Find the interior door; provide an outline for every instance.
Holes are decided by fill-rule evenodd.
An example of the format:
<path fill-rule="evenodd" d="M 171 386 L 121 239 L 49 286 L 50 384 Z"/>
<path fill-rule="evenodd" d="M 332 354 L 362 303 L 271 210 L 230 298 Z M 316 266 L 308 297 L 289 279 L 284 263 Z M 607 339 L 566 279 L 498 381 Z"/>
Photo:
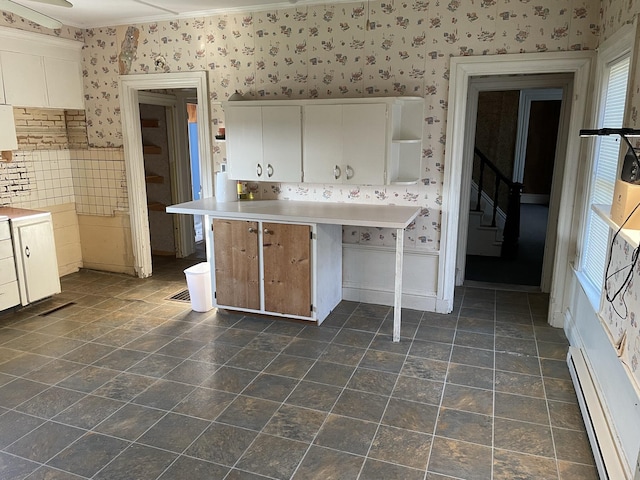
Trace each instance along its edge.
<path fill-rule="evenodd" d="M 237 107 L 229 106 L 225 112 L 226 120 L 226 136 L 229 178 L 236 180 L 259 181 L 265 179 L 262 170 L 263 148 L 262 125 L 262 108 L 258 106 L 244 107 Z"/>
<path fill-rule="evenodd" d="M 17 227 L 17 231 L 20 248 L 20 256 L 18 260 L 22 263 L 24 274 L 27 299 L 29 303 L 33 302 L 51 295 L 60 291 L 56 253 L 52 228 L 50 221 L 45 221 Z"/>
<path fill-rule="evenodd" d="M 384 174 L 386 154 L 386 137 L 387 133 L 386 104 L 348 104 L 343 106 L 343 125 L 342 129 L 343 143 L 343 159 L 344 167 L 343 182 L 361 185 L 381 185 L 385 183 Z"/>
<path fill-rule="evenodd" d="M 260 310 L 260 296 L 258 246 L 258 223 L 238 220 L 214 219 L 213 224 L 216 291 L 216 303 L 221 306 L 227 306 Z"/>
<path fill-rule="evenodd" d="M 302 225 L 263 223 L 263 253 L 265 310 L 278 313 L 302 316 L 311 316 L 311 273 L 310 266 L 311 244 L 310 235 L 311 227 L 307 225 Z"/>
<path fill-rule="evenodd" d="M 342 152 L 343 148 L 342 141 L 342 105 L 305 105 L 304 110 L 304 140 L 303 147 L 304 181 L 308 183 L 342 183 Z"/>

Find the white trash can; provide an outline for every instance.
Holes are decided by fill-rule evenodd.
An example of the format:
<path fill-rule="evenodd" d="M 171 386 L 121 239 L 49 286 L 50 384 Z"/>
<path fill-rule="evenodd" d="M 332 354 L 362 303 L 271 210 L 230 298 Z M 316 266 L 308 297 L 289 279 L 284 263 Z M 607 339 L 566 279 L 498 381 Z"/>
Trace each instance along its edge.
<path fill-rule="evenodd" d="M 184 270 L 186 277 L 188 287 L 192 310 L 198 312 L 207 312 L 213 308 L 211 287 L 210 266 L 206 261 L 192 266 Z"/>

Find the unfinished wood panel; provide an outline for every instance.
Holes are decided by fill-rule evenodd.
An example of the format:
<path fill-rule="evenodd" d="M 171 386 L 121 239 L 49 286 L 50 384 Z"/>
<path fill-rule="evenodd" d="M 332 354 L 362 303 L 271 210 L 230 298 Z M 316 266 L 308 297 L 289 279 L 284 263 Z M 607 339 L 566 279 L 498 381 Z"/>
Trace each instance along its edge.
<path fill-rule="evenodd" d="M 216 290 L 216 304 L 225 306 L 260 310 L 260 299 L 258 247 L 258 223 L 236 220 L 215 219 L 213 223 Z"/>
<path fill-rule="evenodd" d="M 310 257 L 311 253 L 310 226 L 289 224 L 263 223 L 263 247 L 265 310 L 278 313 L 302 316 L 309 316 L 311 312 L 311 280 Z"/>

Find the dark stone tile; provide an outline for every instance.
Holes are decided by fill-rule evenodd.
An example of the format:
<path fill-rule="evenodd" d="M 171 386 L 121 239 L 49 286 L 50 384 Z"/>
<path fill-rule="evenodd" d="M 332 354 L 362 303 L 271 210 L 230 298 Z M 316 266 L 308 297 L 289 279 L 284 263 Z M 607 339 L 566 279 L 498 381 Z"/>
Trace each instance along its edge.
<path fill-rule="evenodd" d="M 373 350 L 368 350 L 361 361 L 359 366 L 361 367 L 383 371 L 393 373 L 399 373 L 401 370 L 405 359 L 405 355 Z"/>
<path fill-rule="evenodd" d="M 201 386 L 229 392 L 236 393 L 240 393 L 248 385 L 249 385 L 258 374 L 258 372 L 223 366 L 208 379 L 202 382 Z"/>
<path fill-rule="evenodd" d="M 400 333 L 400 337 L 406 341 L 410 342 L 414 337 L 417 330 L 419 326 L 419 322 L 413 323 L 408 322 L 403 319 L 401 323 Z M 387 337 L 391 338 L 393 334 L 394 326 L 394 321 L 392 315 L 383 321 L 377 333 L 377 337 Z M 397 346 L 399 344 L 396 343 L 393 345 Z"/>
<path fill-rule="evenodd" d="M 232 345 L 239 347 L 244 347 L 254 339 L 258 334 L 258 332 L 243 330 L 242 329 L 230 328 L 225 332 L 220 335 L 216 340 L 216 342 L 224 343 Z"/>
<path fill-rule="evenodd" d="M 494 310 L 490 309 L 470 308 L 466 308 L 464 305 L 464 299 L 463 304 L 458 317 L 462 317 L 486 321 L 495 321 L 495 314 Z"/>
<path fill-rule="evenodd" d="M 272 334 L 281 335 L 291 337 L 295 337 L 299 333 L 306 328 L 306 325 L 299 322 L 291 321 L 284 319 L 278 319 L 278 321 L 272 323 L 265 331 L 265 333 Z"/>
<path fill-rule="evenodd" d="M 494 428 L 494 447 L 544 457 L 554 458 L 554 446 L 550 427 L 546 425 L 539 425 L 500 418 L 496 418 Z"/>
<path fill-rule="evenodd" d="M 345 389 L 333 408 L 332 413 L 360 419 L 368 421 L 377 422 L 381 419 L 387 403 L 388 397 L 354 390 Z"/>
<path fill-rule="evenodd" d="M 412 377 L 400 376 L 397 381 L 392 395 L 393 397 L 416 402 L 438 405 L 441 400 L 444 383 L 440 382 L 416 378 Z"/>
<path fill-rule="evenodd" d="M 97 480 L 131 479 L 142 480 L 154 480 L 176 459 L 177 455 L 173 453 L 142 445 L 137 444 L 133 444 L 123 452 L 94 477 Z"/>
<path fill-rule="evenodd" d="M 317 361 L 309 371 L 304 378 L 304 380 L 342 387 L 346 385 L 355 369 L 354 367 L 327 362 Z"/>
<path fill-rule="evenodd" d="M 225 363 L 240 351 L 241 347 L 226 344 L 218 342 L 211 342 L 189 358 L 192 360 L 199 361 L 221 365 Z"/>
<path fill-rule="evenodd" d="M 292 476 L 308 448 L 308 444 L 288 439 L 264 434 L 260 434 L 240 459 L 236 465 L 240 469 L 275 478 L 287 479 Z"/>
<path fill-rule="evenodd" d="M 423 316 L 419 324 L 424 327 L 428 326 L 442 328 L 451 329 L 455 329 L 457 325 L 458 319 L 457 312 L 457 308 L 454 304 L 454 310 L 449 314 L 443 314 L 432 312 L 423 311 Z"/>
<path fill-rule="evenodd" d="M 342 329 L 334 338 L 332 342 L 333 344 L 337 344 L 362 348 L 367 348 L 375 336 L 375 333 L 354 330 Z"/>
<path fill-rule="evenodd" d="M 528 356 L 515 353 L 505 352 L 495 352 L 495 366 L 496 370 L 501 370 L 531 375 L 540 375 L 540 364 L 539 359 L 535 356 Z"/>
<path fill-rule="evenodd" d="M 57 338 L 38 347 L 37 352 L 41 355 L 56 357 L 60 357 L 84 345 L 84 342 L 77 340 L 65 338 Z"/>
<path fill-rule="evenodd" d="M 227 407 L 223 413 L 218 416 L 217 421 L 249 429 L 260 431 L 279 407 L 278 403 L 266 400 L 249 397 L 240 395 Z"/>
<path fill-rule="evenodd" d="M 452 384 L 447 384 L 445 388 L 444 396 L 442 400 L 442 406 L 457 410 L 461 410 L 474 413 L 489 415 L 493 415 L 493 392 L 489 390 L 480 389 Z"/>
<path fill-rule="evenodd" d="M 132 399 L 147 388 L 154 383 L 154 379 L 138 375 L 126 373 L 122 373 L 104 384 L 93 392 L 93 395 L 101 396 L 122 401 L 128 401 Z"/>
<path fill-rule="evenodd" d="M 246 348 L 270 352 L 279 353 L 287 347 L 291 343 L 292 339 L 290 336 L 267 333 L 261 333 L 250 342 L 248 343 Z"/>
<path fill-rule="evenodd" d="M 138 331 L 121 328 L 116 328 L 93 340 L 94 343 L 97 343 L 115 347 L 121 347 L 126 345 L 142 335 L 142 333 Z"/>
<path fill-rule="evenodd" d="M 106 419 L 94 428 L 95 431 L 116 437 L 132 441 L 136 439 L 163 416 L 165 412 L 145 407 L 132 404 L 127 404 Z"/>
<path fill-rule="evenodd" d="M 458 330 L 455 335 L 454 343 L 455 345 L 490 350 L 494 350 L 494 336 L 486 334 L 471 332 L 470 331 Z"/>
<path fill-rule="evenodd" d="M 297 357 L 282 354 L 277 357 L 265 368 L 264 372 L 298 379 L 302 378 L 314 363 L 314 360 Z"/>
<path fill-rule="evenodd" d="M 353 316 L 359 316 L 375 318 L 383 319 L 393 312 L 390 306 L 372 304 L 364 303 L 360 303 L 355 309 L 352 313 Z"/>
<path fill-rule="evenodd" d="M 495 416 L 545 425 L 549 425 L 549 419 L 546 401 L 542 399 L 497 392 L 495 394 Z"/>
<path fill-rule="evenodd" d="M 297 338 L 301 338 L 325 342 L 331 342 L 336 335 L 340 329 L 328 326 L 323 323 L 323 325 L 319 326 L 312 322 L 296 335 Z"/>
<path fill-rule="evenodd" d="M 464 331 L 473 333 L 490 335 L 494 335 L 495 331 L 495 322 L 491 320 L 485 320 L 473 318 L 468 318 L 462 317 L 458 319 L 457 327 L 457 331 Z"/>
<path fill-rule="evenodd" d="M 137 363 L 148 355 L 146 352 L 141 352 L 133 350 L 118 349 L 111 353 L 94 362 L 92 365 L 104 368 L 108 368 L 122 371 L 126 370 Z"/>
<path fill-rule="evenodd" d="M 530 309 L 527 297 L 525 298 L 516 300 L 514 299 L 497 298 L 497 304 L 496 308 L 497 312 L 512 312 L 526 314 L 530 314 Z"/>
<path fill-rule="evenodd" d="M 493 350 L 485 350 L 458 346 L 454 346 L 451 357 L 451 362 L 459 364 L 467 365 L 486 368 L 493 368 L 494 364 L 494 354 Z"/>
<path fill-rule="evenodd" d="M 243 395 L 246 395 L 279 402 L 284 401 L 298 384 L 298 380 L 285 377 L 267 374 L 259 374 L 247 388 L 243 391 Z"/>
<path fill-rule="evenodd" d="M 458 478 L 491 479 L 492 463 L 492 448 L 485 446 L 438 437 L 434 437 L 431 455 L 429 462 L 428 469 L 431 472 L 447 475 Z"/>
<path fill-rule="evenodd" d="M 48 462 L 50 466 L 68 471 L 87 477 L 91 477 L 127 447 L 129 443 L 125 441 L 108 436 L 89 432 L 79 439 Z"/>
<path fill-rule="evenodd" d="M 377 332 L 381 325 L 384 317 L 379 317 L 377 318 L 365 316 L 359 316 L 354 313 L 349 318 L 346 322 L 343 327 L 344 328 L 355 330 L 371 332 L 373 333 Z"/>
<path fill-rule="evenodd" d="M 89 365 L 103 357 L 114 352 L 114 347 L 91 343 L 84 343 L 82 346 L 64 355 L 63 359 L 70 361 Z"/>
<path fill-rule="evenodd" d="M 90 393 L 120 373 L 118 371 L 91 366 L 88 366 L 58 383 L 58 386 L 75 390 L 81 391 L 86 393 Z"/>
<path fill-rule="evenodd" d="M 210 377 L 219 367 L 208 363 L 189 360 L 185 360 L 180 364 L 164 376 L 165 379 L 170 380 L 177 381 L 194 385 L 199 385 Z"/>
<path fill-rule="evenodd" d="M 172 356 L 184 359 L 188 358 L 197 352 L 206 345 L 206 342 L 182 338 L 177 338 L 164 346 L 156 352 L 159 354 Z"/>
<path fill-rule="evenodd" d="M 544 398 L 545 394 L 543 384 L 542 377 L 534 375 L 528 375 L 502 371 L 496 371 L 495 380 L 495 390 L 498 391 L 507 393 L 520 394 L 524 393 L 528 396 Z"/>
<path fill-rule="evenodd" d="M 205 431 L 187 450 L 185 453 L 190 456 L 224 465 L 231 466 L 235 465 L 238 460 L 257 436 L 257 432 L 252 431 L 228 425 L 214 423 L 205 430 Z"/>
<path fill-rule="evenodd" d="M 498 322 L 495 328 L 495 332 L 496 336 L 504 337 L 515 338 L 526 340 L 534 340 L 534 330 L 532 325 L 524 324 L 518 324 Z"/>
<path fill-rule="evenodd" d="M 368 451 L 377 429 L 377 424 L 356 419 L 330 414 L 316 437 L 314 443 L 323 446 L 360 455 L 366 455 Z"/>
<path fill-rule="evenodd" d="M 41 346 L 56 338 L 54 336 L 31 332 L 23 335 L 4 343 L 3 347 L 24 352 L 34 352 Z M 20 328 L 24 328 L 21 325 Z"/>
<path fill-rule="evenodd" d="M 149 377 L 161 378 L 163 377 L 184 361 L 180 358 L 157 354 L 151 354 L 139 362 L 138 362 L 127 370 L 130 373 L 148 376 Z"/>
<path fill-rule="evenodd" d="M 350 315 L 350 314 L 337 313 L 333 311 L 323 320 L 322 326 L 328 326 L 334 328 L 340 328 L 344 326 Z"/>
<path fill-rule="evenodd" d="M 534 326 L 535 335 L 537 342 L 542 342 L 559 343 L 568 346 L 568 341 L 563 329 L 561 328 L 556 328 L 546 325 L 548 326 Z"/>
<path fill-rule="evenodd" d="M 41 419 L 28 415 L 12 411 L 8 411 L 0 416 L 0 448 L 4 448 L 41 425 L 44 421 Z"/>
<path fill-rule="evenodd" d="M 391 394 L 398 378 L 398 375 L 390 373 L 362 368 L 357 368 L 348 383 L 348 388 L 387 396 Z"/>
<path fill-rule="evenodd" d="M 555 427 L 552 429 L 556 448 L 556 455 L 557 459 L 575 463 L 579 463 L 589 465 L 594 465 L 594 460 L 588 438 L 585 431 L 570 430 Z"/>
<path fill-rule="evenodd" d="M 115 400 L 89 395 L 84 397 L 76 403 L 54 417 L 55 421 L 86 429 L 90 429 L 102 421 L 123 406 L 125 403 Z"/>
<path fill-rule="evenodd" d="M 433 433 L 438 412 L 438 408 L 436 406 L 414 402 L 393 398 L 391 398 L 382 419 L 383 424 L 429 434 Z"/>
<path fill-rule="evenodd" d="M 327 361 L 344 365 L 357 366 L 360 362 L 367 349 L 350 346 L 331 343 L 318 359 L 322 361 Z"/>
<path fill-rule="evenodd" d="M 239 352 L 225 364 L 226 366 L 240 368 L 250 370 L 262 371 L 277 355 L 277 353 L 250 349 L 246 348 Z"/>
<path fill-rule="evenodd" d="M 494 296 L 475 296 L 472 295 L 464 297 L 461 304 L 463 308 L 471 309 L 494 310 L 496 302 Z"/>
<path fill-rule="evenodd" d="M 56 455 L 74 441 L 83 435 L 84 431 L 76 428 L 51 422 L 46 422 L 37 428 L 13 443 L 10 447 L 6 448 L 7 452 L 38 462 L 45 463 L 51 458 Z"/>
<path fill-rule="evenodd" d="M 380 460 L 421 470 L 423 472 L 426 470 L 432 438 L 431 435 L 403 429 L 381 425 L 377 432 L 368 456 Z M 364 477 L 367 478 L 405 478 L 403 477 Z"/>
<path fill-rule="evenodd" d="M 449 438 L 488 446 L 492 446 L 492 434 L 493 420 L 491 416 L 478 414 L 445 408 L 441 408 L 439 414 L 436 435 Z"/>
<path fill-rule="evenodd" d="M 268 328 L 274 321 L 270 319 L 263 318 L 250 316 L 245 316 L 234 324 L 234 328 L 238 328 L 257 332 L 261 332 Z"/>
<path fill-rule="evenodd" d="M 495 346 L 496 351 L 501 352 L 513 353 L 521 355 L 534 356 L 538 356 L 537 346 L 535 340 L 531 339 L 523 339 L 507 337 L 496 337 Z"/>
<path fill-rule="evenodd" d="M 38 369 L 52 361 L 53 358 L 31 353 L 24 353 L 0 365 L 0 372 L 11 375 L 20 376 L 27 374 L 32 371 Z"/>
<path fill-rule="evenodd" d="M 575 403 L 577 399 L 574 387 L 572 381 L 566 380 L 543 377 L 543 381 L 547 397 L 550 400 L 554 400 Z"/>
<path fill-rule="evenodd" d="M 133 403 L 161 409 L 168 410 L 172 409 L 194 390 L 193 386 L 165 380 L 158 380 L 145 391 L 134 398 Z"/>
<path fill-rule="evenodd" d="M 494 453 L 493 470 L 493 478 L 496 480 L 511 480 L 515 478 L 525 478 L 546 479 L 553 480 L 558 478 L 558 472 L 556 462 L 552 459 L 533 456 L 519 453 L 496 449 Z"/>
<path fill-rule="evenodd" d="M 532 324 L 532 318 L 530 313 L 526 312 L 515 312 L 502 310 L 498 309 L 496 313 L 496 320 L 499 322 L 530 325 Z"/>
<path fill-rule="evenodd" d="M 163 449 L 180 453 L 184 450 L 209 426 L 210 422 L 173 413 L 169 413 L 155 424 L 152 428 L 145 432 L 136 442 L 145 444 Z"/>
<path fill-rule="evenodd" d="M 27 401 L 16 407 L 18 411 L 43 418 L 49 419 L 56 415 L 85 396 L 86 394 L 56 387 L 51 387 Z"/>
<path fill-rule="evenodd" d="M 173 410 L 175 412 L 208 420 L 213 420 L 235 399 L 236 395 L 231 393 L 203 388 L 196 388 L 193 392 L 179 403 Z"/>
<path fill-rule="evenodd" d="M 412 469 L 410 468 L 383 462 L 371 459 L 367 459 L 363 468 L 361 476 L 362 478 L 391 479 L 416 480 L 422 480 L 424 477 L 424 471 Z"/>
<path fill-rule="evenodd" d="M 99 324 L 101 323 L 99 322 L 93 324 L 89 324 L 74 330 L 66 334 L 65 333 L 65 337 L 85 341 L 87 342 L 92 341 L 97 338 L 110 332 L 113 327 Z"/>
<path fill-rule="evenodd" d="M 221 327 L 217 327 L 206 324 L 199 324 L 194 326 L 190 329 L 182 334 L 181 334 L 180 338 L 184 338 L 194 340 L 203 341 L 208 343 L 213 341 L 217 339 L 220 335 L 226 331 L 226 328 Z"/>
<path fill-rule="evenodd" d="M 475 298 L 476 299 L 486 299 L 495 300 L 496 296 L 496 290 L 487 288 L 473 287 L 455 287 L 458 288 L 464 288 L 463 297 L 464 295 L 464 300 Z"/>
<path fill-rule="evenodd" d="M 555 360 L 551 359 L 541 359 L 540 361 L 541 363 L 542 373 L 544 377 L 557 378 L 563 380 L 571 380 L 567 363 L 566 361 Z"/>
<path fill-rule="evenodd" d="M 283 353 L 289 355 L 315 359 L 319 358 L 321 354 L 325 351 L 329 344 L 325 342 L 320 342 L 312 340 L 302 339 L 295 338 L 283 351 Z"/>
<path fill-rule="evenodd" d="M 407 354 L 412 343 L 411 340 L 413 335 L 408 338 L 404 338 L 399 342 L 394 342 L 392 336 L 393 330 L 391 329 L 388 333 L 378 332 L 369 346 L 369 350 L 376 350 L 403 355 Z"/>
<path fill-rule="evenodd" d="M 26 478 L 28 480 L 81 480 L 84 478 L 67 472 L 49 467 L 43 466 L 37 470 Z"/>
<path fill-rule="evenodd" d="M 60 359 L 56 359 L 38 369 L 31 372 L 24 376 L 27 379 L 42 383 L 46 383 L 52 385 L 57 383 L 77 372 L 84 367 L 83 365 Z"/>
<path fill-rule="evenodd" d="M 160 476 L 158 480 L 209 480 L 226 478 L 229 468 L 212 463 L 187 457 L 181 456 Z"/>
<path fill-rule="evenodd" d="M 26 478 L 30 473 L 35 471 L 39 466 L 39 464 L 20 458 L 14 457 L 3 452 L 0 452 L 0 478 L 9 480 Z"/>
<path fill-rule="evenodd" d="M 435 360 L 409 356 L 407 357 L 401 372 L 401 375 L 415 377 L 428 380 L 432 380 L 441 382 L 444 381 L 446 376 L 448 363 Z"/>
<path fill-rule="evenodd" d="M 294 406 L 286 405 L 282 405 L 265 426 L 262 432 L 266 434 L 274 435 L 304 442 L 311 442 L 319 430 L 327 416 L 326 413 Z"/>
<path fill-rule="evenodd" d="M 415 339 L 419 340 L 452 344 L 455 334 L 455 330 L 448 328 L 442 328 L 429 325 L 425 325 L 421 323 L 415 335 Z"/>
<path fill-rule="evenodd" d="M 173 340 L 173 337 L 163 335 L 159 335 L 151 333 L 146 333 L 136 338 L 129 343 L 126 344 L 126 349 L 135 350 L 152 353 L 158 350 Z"/>
<path fill-rule="evenodd" d="M 457 364 L 449 364 L 449 366 L 447 377 L 447 383 L 451 383 L 460 385 L 493 390 L 494 376 L 494 371 L 490 369 Z"/>
<path fill-rule="evenodd" d="M 443 361 L 449 361 L 452 348 L 451 344 L 414 340 L 408 355 Z"/>
<path fill-rule="evenodd" d="M 560 343 L 556 343 L 537 341 L 538 350 L 538 354 L 541 358 L 552 359 L 562 361 L 566 361 L 567 354 L 568 350 L 568 345 Z"/>
<path fill-rule="evenodd" d="M 27 380 L 18 378 L 0 387 L 0 407 L 13 408 L 40 393 L 48 388 L 49 386 Z"/>
<path fill-rule="evenodd" d="M 329 412 L 338 398 L 342 389 L 338 387 L 334 387 L 330 385 L 323 385 L 318 383 L 301 381 L 286 401 L 288 404 Z"/>
<path fill-rule="evenodd" d="M 312 446 L 304 458 L 298 469 L 293 477 L 294 480 L 327 480 L 331 479 L 340 480 L 353 480 L 357 479 L 364 461 L 364 457 L 362 457 L 317 446 Z"/>
<path fill-rule="evenodd" d="M 583 480 L 598 480 L 599 478 L 597 470 L 594 465 L 585 465 L 562 461 L 558 461 L 558 468 L 560 476 L 560 480 L 572 480 L 576 479 Z"/>

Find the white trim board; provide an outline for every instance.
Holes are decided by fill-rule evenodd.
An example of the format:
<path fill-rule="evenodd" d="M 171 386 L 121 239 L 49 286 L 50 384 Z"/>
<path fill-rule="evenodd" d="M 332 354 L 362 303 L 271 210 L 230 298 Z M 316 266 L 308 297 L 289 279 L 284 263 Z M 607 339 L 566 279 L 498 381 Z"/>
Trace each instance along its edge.
<path fill-rule="evenodd" d="M 469 82 L 475 77 L 491 75 L 532 75 L 544 73 L 573 74 L 570 122 L 566 127 L 568 132 L 576 132 L 582 127 L 588 99 L 588 90 L 593 53 L 589 51 L 576 51 L 468 57 L 455 57 L 451 59 L 447 126 L 443 199 L 441 249 L 438 284 L 438 299 L 447 305 L 449 310 L 453 309 L 459 234 L 466 235 L 464 223 L 460 217 L 463 190 L 468 190 L 469 178 L 464 178 L 463 160 L 466 152 L 474 147 L 465 142 L 465 132 L 469 125 L 469 118 L 476 112 L 469 112 Z M 572 231 L 573 203 L 577 184 L 575 175 L 565 175 L 560 189 L 561 193 L 557 240 L 555 244 L 555 256 L 551 289 L 550 324 L 557 326 L 563 325 L 562 307 L 565 303 L 565 281 L 569 272 L 569 260 L 571 256 L 571 239 L 576 234 Z M 579 172 L 580 137 L 576 135 L 568 135 L 565 166 L 567 172 Z M 468 199 L 464 209 L 468 211 Z"/>

